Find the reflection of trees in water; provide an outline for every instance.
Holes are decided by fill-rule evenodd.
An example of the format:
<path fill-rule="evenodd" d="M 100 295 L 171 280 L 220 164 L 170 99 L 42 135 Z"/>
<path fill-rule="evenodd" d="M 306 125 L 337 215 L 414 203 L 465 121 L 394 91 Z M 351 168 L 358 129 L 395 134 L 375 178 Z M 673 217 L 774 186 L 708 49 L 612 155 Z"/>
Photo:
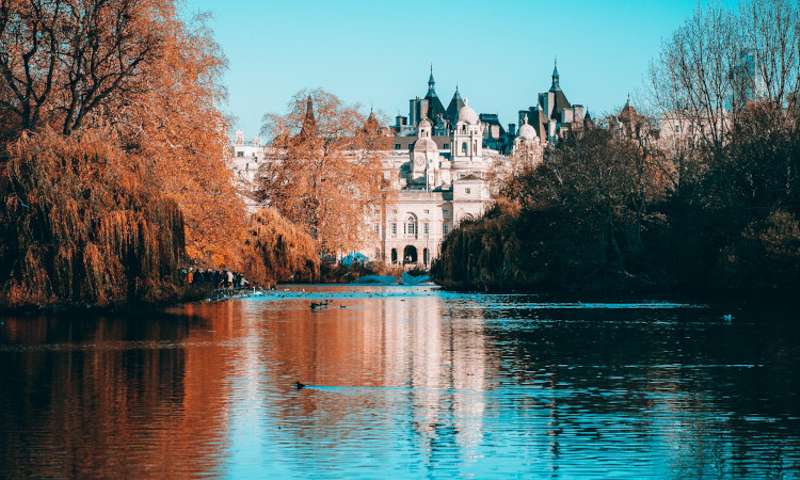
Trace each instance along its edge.
<path fill-rule="evenodd" d="M 450 319 L 441 298 L 434 296 L 406 298 L 353 299 L 345 301 L 347 309 L 332 308 L 313 312 L 303 303 L 288 311 L 268 313 L 264 350 L 271 379 L 282 395 L 266 396 L 274 415 L 293 427 L 290 431 L 309 442 L 323 444 L 332 441 L 356 441 L 364 435 L 364 430 L 380 423 L 381 428 L 402 432 L 412 428 L 424 458 L 430 459 L 435 452 L 456 449 L 467 455 L 478 446 L 482 438 L 482 419 L 486 405 L 484 394 L 493 378 L 497 363 L 487 346 L 479 311 L 470 319 Z M 324 387 L 320 389 L 306 389 L 292 394 L 294 381 Z M 314 455 L 313 449 L 293 453 Z"/>
<path fill-rule="evenodd" d="M 520 309 L 489 314 L 506 317 L 515 327 L 489 322 L 485 332 L 506 350 L 502 372 L 521 384 L 539 385 L 555 394 L 549 403 L 522 395 L 513 407 L 532 412 L 546 408 L 551 411 L 548 433 L 563 447 L 579 438 L 591 439 L 601 445 L 625 442 L 635 445 L 647 440 L 650 444 L 671 447 L 662 453 L 668 463 L 691 478 L 712 465 L 727 475 L 747 476 L 746 466 L 765 462 L 781 472 L 781 446 L 785 442 L 782 422 L 752 421 L 753 411 L 768 419 L 800 415 L 800 377 L 785 374 L 793 370 L 787 362 L 799 356 L 800 325 L 786 320 L 775 321 L 770 314 L 741 314 L 733 325 L 720 321 L 718 313 L 675 311 L 536 311 Z M 754 437 L 761 437 L 765 445 L 773 445 L 770 457 L 752 449 Z M 538 317 L 544 321 L 519 323 L 523 320 Z M 554 463 L 561 451 L 554 449 Z"/>
<path fill-rule="evenodd" d="M 20 475 L 42 477 L 166 478 L 197 475 L 215 467 L 216 443 L 223 440 L 227 394 L 223 376 L 230 363 L 226 356 L 229 349 L 221 349 L 211 341 L 229 337 L 225 319 L 215 320 L 213 333 L 199 317 L 153 317 L 131 319 L 93 318 L 86 319 L 46 318 L 8 319 L 0 331 L 1 343 L 17 349 L 0 353 L 0 408 L 0 430 L 6 432 L 0 445 L 0 477 Z M 203 348 L 182 348 L 181 343 L 201 343 Z M 188 313 L 204 313 L 203 309 L 189 306 Z M 229 319 L 236 314 L 215 309 L 215 316 L 226 313 Z M 3 474 L 3 468 L 14 468 L 8 475 Z"/>
<path fill-rule="evenodd" d="M 717 464 L 724 475 L 746 477 L 745 465 L 775 468 L 798 460 L 786 416 L 800 416 L 800 379 L 789 374 L 800 356 L 797 323 L 749 319 L 743 313 L 730 325 L 696 312 L 575 312 L 482 308 L 480 303 L 423 297 L 346 299 L 313 313 L 308 301 L 248 302 L 190 305 L 179 310 L 188 316 L 156 319 L 6 320 L 0 335 L 0 476 L 85 476 L 112 473 L 138 478 L 192 475 L 226 471 L 240 447 L 257 446 L 245 453 L 264 465 L 279 450 L 293 466 L 321 462 L 337 466 L 359 464 L 353 457 L 416 469 L 473 473 L 483 463 L 570 477 L 570 467 L 603 468 L 587 458 L 670 467 L 693 478 Z M 712 365 L 761 364 L 759 368 L 705 368 Z M 295 381 L 329 387 L 295 390 Z"/>

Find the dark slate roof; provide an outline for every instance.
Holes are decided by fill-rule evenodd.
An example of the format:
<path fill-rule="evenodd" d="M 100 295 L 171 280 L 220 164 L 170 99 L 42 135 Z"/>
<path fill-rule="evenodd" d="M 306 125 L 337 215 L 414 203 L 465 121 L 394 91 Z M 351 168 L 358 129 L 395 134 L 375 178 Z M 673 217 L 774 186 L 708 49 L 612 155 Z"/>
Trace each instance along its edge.
<path fill-rule="evenodd" d="M 506 134 L 504 126 L 500 123 L 499 119 L 498 114 L 481 113 L 479 116 L 480 121 L 489 125 L 494 125 L 499 126 L 500 130 L 500 135 L 502 136 Z"/>
<path fill-rule="evenodd" d="M 440 114 L 444 116 L 446 112 L 444 107 L 438 96 L 436 96 L 435 92 L 431 95 L 429 91 L 429 95 L 426 95 L 425 99 L 428 100 L 428 106 L 427 117 L 432 121 L 436 119 Z"/>
<path fill-rule="evenodd" d="M 439 115 L 445 116 L 446 112 L 443 105 L 438 96 L 435 90 L 435 80 L 433 74 L 433 68 L 431 64 L 431 69 L 428 84 L 428 90 L 424 98 L 424 99 L 428 101 L 428 109 L 426 113 L 427 118 L 433 123 Z"/>
<path fill-rule="evenodd" d="M 453 126 L 457 123 L 458 119 L 458 115 L 460 110 L 465 104 L 459 92 L 458 88 L 456 88 L 455 92 L 446 110 L 446 117 L 450 121 L 450 125 Z"/>
<path fill-rule="evenodd" d="M 551 118 L 558 120 L 561 118 L 561 113 L 564 109 L 571 108 L 571 105 L 562 90 L 558 89 L 559 90 L 554 91 L 555 103 L 552 113 Z"/>

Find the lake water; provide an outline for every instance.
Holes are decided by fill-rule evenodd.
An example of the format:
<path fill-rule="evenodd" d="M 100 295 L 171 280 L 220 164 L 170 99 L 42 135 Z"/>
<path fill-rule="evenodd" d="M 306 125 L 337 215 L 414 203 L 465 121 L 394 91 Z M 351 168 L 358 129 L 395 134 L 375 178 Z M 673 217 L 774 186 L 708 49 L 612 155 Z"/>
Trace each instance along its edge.
<path fill-rule="evenodd" d="M 555 304 L 530 296 L 452 294 L 429 287 L 327 287 L 291 287 L 291 291 L 215 303 L 197 303 L 174 308 L 165 313 L 123 317 L 2 318 L 0 326 L 0 478 L 169 478 L 216 477 L 241 478 L 800 478 L 800 317 L 791 314 L 731 312 L 697 306 L 646 302 L 639 304 Z M 329 306 L 312 311 L 309 304 L 331 298 Z"/>

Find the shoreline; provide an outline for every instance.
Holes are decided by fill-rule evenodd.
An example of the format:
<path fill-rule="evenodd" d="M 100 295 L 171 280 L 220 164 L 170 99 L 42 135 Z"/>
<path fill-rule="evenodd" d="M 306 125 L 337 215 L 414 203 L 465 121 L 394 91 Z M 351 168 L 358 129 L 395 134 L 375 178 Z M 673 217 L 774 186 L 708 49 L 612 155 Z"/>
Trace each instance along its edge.
<path fill-rule="evenodd" d="M 138 301 L 104 305 L 55 304 L 39 306 L 30 305 L 14 307 L 0 305 L 0 316 L 16 316 L 31 317 L 39 315 L 56 315 L 82 313 L 94 315 L 140 313 L 145 312 L 162 313 L 169 308 L 197 302 L 221 302 L 244 296 L 243 293 L 270 292 L 289 287 L 313 286 L 318 287 L 416 287 L 425 286 L 434 287 L 442 292 L 481 295 L 525 295 L 538 298 L 545 303 L 620 303 L 665 302 L 704 306 L 714 309 L 750 310 L 754 308 L 781 311 L 786 311 L 793 303 L 787 292 L 724 292 L 720 291 L 704 294 L 670 291 L 608 292 L 586 291 L 581 293 L 551 290 L 547 291 L 535 291 L 527 289 L 493 289 L 483 290 L 464 288 L 455 288 L 432 281 L 418 284 L 357 282 L 318 282 L 277 284 L 272 289 L 255 288 L 241 289 L 236 291 L 216 290 L 208 290 L 188 292 L 176 298 L 153 302 Z"/>

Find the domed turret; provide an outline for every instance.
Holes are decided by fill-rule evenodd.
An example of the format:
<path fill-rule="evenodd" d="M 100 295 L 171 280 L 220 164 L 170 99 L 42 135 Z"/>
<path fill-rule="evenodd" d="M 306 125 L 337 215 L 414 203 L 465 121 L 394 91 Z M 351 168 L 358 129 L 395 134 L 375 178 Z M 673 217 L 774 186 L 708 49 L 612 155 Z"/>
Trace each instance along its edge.
<path fill-rule="evenodd" d="M 425 117 L 419 122 L 418 127 L 418 132 L 420 132 L 420 134 L 423 134 L 431 131 L 432 126 L 430 122 L 427 118 L 428 117 Z"/>
<path fill-rule="evenodd" d="M 465 98 L 464 104 L 459 111 L 458 121 L 466 123 L 470 125 L 477 125 L 479 122 L 479 118 L 475 110 L 470 107 L 467 100 Z"/>
<path fill-rule="evenodd" d="M 418 123 L 418 138 L 414 145 L 414 151 L 424 151 L 431 152 L 438 151 L 438 147 L 432 139 L 432 127 L 430 122 L 426 116 Z"/>
<path fill-rule="evenodd" d="M 535 130 L 528 122 L 527 113 L 524 117 L 523 123 L 519 129 L 518 136 L 522 139 L 532 141 L 536 140 L 538 138 L 537 134 Z"/>
<path fill-rule="evenodd" d="M 414 144 L 414 151 L 438 152 L 438 148 L 435 142 L 429 137 L 420 137 Z"/>

